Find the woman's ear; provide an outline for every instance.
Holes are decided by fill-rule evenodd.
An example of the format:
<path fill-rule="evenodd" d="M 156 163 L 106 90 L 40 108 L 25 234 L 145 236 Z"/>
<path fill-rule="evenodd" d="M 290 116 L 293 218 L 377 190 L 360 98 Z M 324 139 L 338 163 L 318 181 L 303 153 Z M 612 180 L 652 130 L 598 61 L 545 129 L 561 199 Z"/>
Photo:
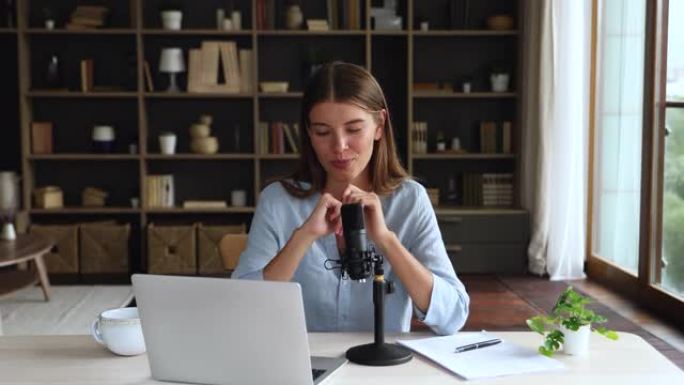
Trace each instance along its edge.
<path fill-rule="evenodd" d="M 387 112 L 386 108 L 379 111 L 377 125 L 375 133 L 374 138 L 376 141 L 381 139 L 384 133 L 385 121 L 386 123 L 387 117 Z"/>

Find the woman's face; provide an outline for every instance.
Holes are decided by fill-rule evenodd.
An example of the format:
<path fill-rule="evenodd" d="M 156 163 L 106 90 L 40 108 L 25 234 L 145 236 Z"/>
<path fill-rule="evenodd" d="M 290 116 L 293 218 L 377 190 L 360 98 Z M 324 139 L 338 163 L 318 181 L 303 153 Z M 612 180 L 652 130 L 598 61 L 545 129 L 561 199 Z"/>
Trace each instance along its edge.
<path fill-rule="evenodd" d="M 308 130 L 313 148 L 319 161 L 327 174 L 328 182 L 335 182 L 365 186 L 369 182 L 367 167 L 372 154 L 374 141 L 381 138 L 383 131 L 385 112 L 381 111 L 377 122 L 372 114 L 352 104 L 333 102 L 321 102 L 313 106 L 309 114 L 310 125 Z"/>

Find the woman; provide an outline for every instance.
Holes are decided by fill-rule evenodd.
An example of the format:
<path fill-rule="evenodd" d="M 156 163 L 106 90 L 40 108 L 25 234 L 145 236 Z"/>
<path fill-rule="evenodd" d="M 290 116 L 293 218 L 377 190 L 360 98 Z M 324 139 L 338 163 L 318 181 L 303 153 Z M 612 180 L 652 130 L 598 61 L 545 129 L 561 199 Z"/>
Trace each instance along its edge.
<path fill-rule="evenodd" d="M 292 177 L 269 185 L 262 192 L 251 226 L 247 246 L 232 277 L 300 282 L 302 288 L 308 331 L 348 331 L 373 329 L 372 281 L 358 282 L 342 278 L 339 270 L 326 269 L 326 259 L 339 259 L 339 250 L 344 249 L 340 209 L 344 203 L 362 203 L 369 241 L 384 258 L 385 277 L 395 282 L 396 291 L 385 298 L 385 328 L 389 331 L 409 331 L 412 313 L 439 334 L 450 334 L 461 328 L 467 319 L 469 299 L 448 258 L 428 195 L 421 185 L 410 179 L 398 160 L 386 101 L 380 86 L 370 73 L 363 68 L 352 64 L 337 62 L 323 65 L 311 78 L 304 92 L 301 121 L 301 155 L 299 169 Z"/>

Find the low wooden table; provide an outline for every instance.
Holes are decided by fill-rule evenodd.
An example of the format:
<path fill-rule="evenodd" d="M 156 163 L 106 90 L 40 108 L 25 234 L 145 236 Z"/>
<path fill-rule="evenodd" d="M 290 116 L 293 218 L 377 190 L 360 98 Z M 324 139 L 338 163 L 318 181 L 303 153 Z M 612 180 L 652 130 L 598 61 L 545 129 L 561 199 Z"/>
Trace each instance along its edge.
<path fill-rule="evenodd" d="M 50 251 L 54 244 L 49 238 L 35 234 L 18 234 L 16 240 L 12 241 L 0 240 L 0 267 L 16 265 L 25 262 L 33 262 L 35 267 L 30 268 L 26 270 L 13 270 L 0 272 L 0 297 L 14 292 L 25 287 L 39 283 L 45 296 L 46 301 L 49 301 L 50 291 L 50 285 L 43 256 Z"/>

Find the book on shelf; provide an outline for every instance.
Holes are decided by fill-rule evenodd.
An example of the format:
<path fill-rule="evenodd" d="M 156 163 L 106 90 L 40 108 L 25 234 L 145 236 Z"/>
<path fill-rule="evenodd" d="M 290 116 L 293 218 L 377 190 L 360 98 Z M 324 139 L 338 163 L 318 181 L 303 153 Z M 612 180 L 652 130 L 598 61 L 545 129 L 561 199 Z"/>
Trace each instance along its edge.
<path fill-rule="evenodd" d="M 148 60 L 145 60 L 143 66 L 145 82 L 147 89 L 148 92 L 154 92 L 154 85 Z"/>
<path fill-rule="evenodd" d="M 307 29 L 310 31 L 326 31 L 330 30 L 330 28 L 327 20 L 323 19 L 307 19 L 306 21 Z"/>
<path fill-rule="evenodd" d="M 219 200 L 187 200 L 183 202 L 182 207 L 185 209 L 218 209 L 227 208 L 227 202 Z"/>
<path fill-rule="evenodd" d="M 175 192 L 174 179 L 173 175 L 148 175 L 145 179 L 145 194 L 147 205 L 147 207 L 155 207 L 170 208 L 175 206 Z"/>
<path fill-rule="evenodd" d="M 505 207 L 513 205 L 513 197 L 514 193 L 513 186 L 513 173 L 486 173 L 482 175 L 482 184 L 483 206 L 488 207 Z"/>
<path fill-rule="evenodd" d="M 259 139 L 260 137 L 259 152 L 262 154 L 273 154 L 280 155 L 290 153 L 299 153 L 300 128 L 298 123 L 287 123 L 280 121 L 262 122 L 258 123 Z"/>
<path fill-rule="evenodd" d="M 94 63 L 93 59 L 82 59 L 80 62 L 80 68 L 81 92 L 90 92 L 94 90 Z"/>
<path fill-rule="evenodd" d="M 326 31 L 331 29 L 336 30 L 342 29 L 351 30 L 360 30 L 362 23 L 362 15 L 364 3 L 360 0 L 325 0 L 325 13 L 320 15 L 320 19 L 311 19 L 306 21 L 307 29 L 311 31 Z M 283 2 L 278 0 L 256 0 L 255 8 L 256 18 L 256 28 L 259 30 L 275 30 L 283 27 L 283 20 L 285 19 L 287 10 L 287 2 Z M 313 24 L 308 23 L 313 20 Z"/>
<path fill-rule="evenodd" d="M 189 49 L 188 92 L 195 93 L 227 93 L 250 92 L 252 88 L 252 80 L 253 52 L 249 49 L 238 49 L 236 41 L 202 41 L 200 48 Z M 222 76 L 224 82 L 219 81 Z"/>
<path fill-rule="evenodd" d="M 35 121 L 31 123 L 31 152 L 34 154 L 53 154 L 53 140 L 52 136 L 53 126 L 53 122 L 45 122 Z"/>
<path fill-rule="evenodd" d="M 269 154 L 269 123 L 261 121 L 258 123 L 258 132 L 260 141 L 259 145 L 261 154 Z"/>
<path fill-rule="evenodd" d="M 239 61 L 240 91 L 242 92 L 249 93 L 253 91 L 253 69 L 252 65 L 253 61 L 253 51 L 250 49 L 239 49 Z"/>
<path fill-rule="evenodd" d="M 479 128 L 480 146 L 481 153 L 488 153 L 492 154 L 496 153 L 503 154 L 508 154 L 512 153 L 512 123 L 509 121 L 482 121 Z"/>
<path fill-rule="evenodd" d="M 427 154 L 427 133 L 428 127 L 427 122 L 413 122 L 412 129 L 412 145 L 414 154 Z"/>
<path fill-rule="evenodd" d="M 289 124 L 284 124 L 283 127 L 286 137 L 292 153 L 299 153 L 299 151 L 296 138 L 295 137 L 296 134 L 293 131 L 296 129 L 298 129 L 298 125 L 294 123 L 291 127 Z"/>
<path fill-rule="evenodd" d="M 109 13 L 108 7 L 98 6 L 78 5 L 71 14 L 69 20 L 66 24 L 66 29 L 70 30 L 87 29 L 102 27 L 105 25 L 106 19 Z"/>
<path fill-rule="evenodd" d="M 501 132 L 502 144 L 501 149 L 502 153 L 507 154 L 512 154 L 512 123 L 509 121 L 503 121 L 501 124 Z"/>

